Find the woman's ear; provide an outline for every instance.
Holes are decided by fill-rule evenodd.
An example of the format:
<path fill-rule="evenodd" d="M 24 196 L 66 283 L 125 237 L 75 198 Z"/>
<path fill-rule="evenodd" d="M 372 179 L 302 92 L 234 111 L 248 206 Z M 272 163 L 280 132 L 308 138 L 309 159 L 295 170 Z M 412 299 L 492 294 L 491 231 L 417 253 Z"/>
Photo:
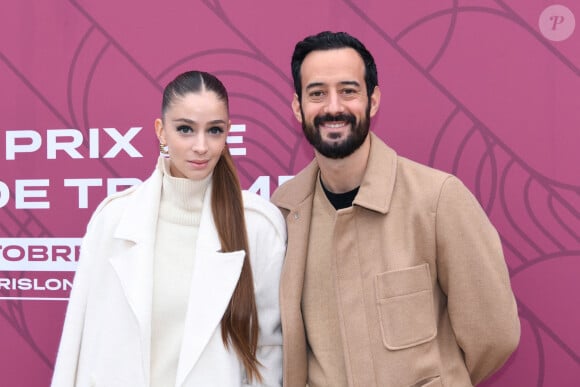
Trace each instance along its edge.
<path fill-rule="evenodd" d="M 155 127 L 155 131 L 158 139 L 161 144 L 166 144 L 165 138 L 165 134 L 162 121 L 159 117 L 157 120 L 156 118 L 154 125 Z"/>

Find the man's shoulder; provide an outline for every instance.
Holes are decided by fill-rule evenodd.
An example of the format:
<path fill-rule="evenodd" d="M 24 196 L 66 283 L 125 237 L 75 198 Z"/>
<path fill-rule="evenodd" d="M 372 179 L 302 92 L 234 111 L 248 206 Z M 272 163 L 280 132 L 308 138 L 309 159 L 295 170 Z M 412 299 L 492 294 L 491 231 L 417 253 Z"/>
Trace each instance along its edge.
<path fill-rule="evenodd" d="M 455 198 L 456 202 L 472 201 L 474 196 L 471 191 L 460 178 L 453 174 L 400 156 L 398 162 L 397 180 L 396 189 L 400 197 L 407 201 L 417 203 L 425 202 L 428 205 L 434 208 L 443 196 Z"/>
<path fill-rule="evenodd" d="M 422 179 L 432 180 L 435 182 L 441 182 L 452 176 L 450 173 L 440 170 L 436 168 L 407 158 L 402 156 L 398 156 L 398 172 L 408 175 L 415 176 Z"/>
<path fill-rule="evenodd" d="M 292 178 L 279 186 L 273 194 L 271 198 L 272 203 L 279 207 L 289 209 L 300 203 L 312 193 L 315 187 L 314 183 L 319 170 L 316 161 L 314 160 Z"/>
<path fill-rule="evenodd" d="M 417 178 L 438 181 L 442 181 L 449 177 L 450 174 L 434 168 L 430 166 L 405 157 L 399 154 L 382 140 L 382 138 L 376 134 L 371 132 L 372 142 L 372 150 L 373 154 L 372 159 L 375 167 L 374 171 L 383 171 L 386 166 L 391 164 L 396 166 L 397 179 L 406 176 L 419 177 Z M 383 173 L 379 173 L 378 176 L 383 176 Z"/>

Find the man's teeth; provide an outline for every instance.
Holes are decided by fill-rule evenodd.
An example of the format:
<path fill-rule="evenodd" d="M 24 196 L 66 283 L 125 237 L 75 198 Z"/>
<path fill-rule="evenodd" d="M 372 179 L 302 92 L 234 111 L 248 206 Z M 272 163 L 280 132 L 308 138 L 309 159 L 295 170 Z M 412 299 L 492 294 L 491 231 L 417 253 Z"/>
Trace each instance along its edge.
<path fill-rule="evenodd" d="M 346 124 L 342 123 L 325 123 L 325 126 L 329 128 L 339 128 L 344 126 Z"/>

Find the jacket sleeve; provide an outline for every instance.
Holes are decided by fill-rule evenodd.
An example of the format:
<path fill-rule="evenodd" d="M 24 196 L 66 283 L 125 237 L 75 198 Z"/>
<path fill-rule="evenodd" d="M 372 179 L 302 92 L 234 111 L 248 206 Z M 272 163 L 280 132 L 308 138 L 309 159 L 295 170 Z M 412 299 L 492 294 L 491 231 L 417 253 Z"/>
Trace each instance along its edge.
<path fill-rule="evenodd" d="M 81 244 L 81 253 L 75 274 L 72 288 L 67 307 L 64 324 L 54 369 L 51 386 L 54 387 L 71 387 L 76 386 L 76 380 L 83 334 L 83 329 L 85 322 L 85 315 L 89 289 L 90 289 L 90 257 L 91 235 L 95 233 L 91 231 L 91 222 L 89 222 L 86 234 Z"/>
<path fill-rule="evenodd" d="M 466 363 L 473 385 L 477 384 L 501 367 L 518 345 L 520 334 L 520 326 L 516 303 L 512 290 L 499 236 L 476 199 L 457 178 L 450 176 L 442 186 L 436 210 L 437 260 L 437 267 L 440 286 L 447 296 L 449 317 L 458 343 L 464 353 Z"/>
<path fill-rule="evenodd" d="M 278 210 L 272 206 L 274 219 L 270 219 L 266 222 L 259 222 L 257 227 L 254 231 L 254 241 L 249 241 L 252 248 L 250 253 L 253 267 L 255 290 L 259 324 L 259 334 L 257 354 L 257 359 L 261 365 L 259 369 L 263 379 L 262 383 L 244 384 L 244 386 L 265 386 L 269 387 L 282 386 L 282 337 L 279 300 L 279 285 L 282 266 L 286 248 L 286 233 L 284 220 Z"/>

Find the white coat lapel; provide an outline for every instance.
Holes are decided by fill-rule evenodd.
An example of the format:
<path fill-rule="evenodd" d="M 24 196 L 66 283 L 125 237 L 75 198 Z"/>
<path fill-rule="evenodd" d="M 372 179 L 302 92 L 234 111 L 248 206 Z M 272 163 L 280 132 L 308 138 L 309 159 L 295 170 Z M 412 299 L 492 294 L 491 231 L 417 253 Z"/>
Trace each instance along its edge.
<path fill-rule="evenodd" d="M 153 281 L 154 244 L 162 183 L 161 173 L 156 169 L 151 178 L 142 184 L 135 192 L 130 204 L 125 210 L 115 232 L 115 237 L 127 243 L 127 249 L 110 258 L 110 262 L 116 273 L 123 289 L 124 295 L 134 314 L 139 326 L 138 332 L 141 344 L 143 366 L 148 377 L 150 353 L 151 319 L 151 308 Z"/>
<path fill-rule="evenodd" d="M 181 386 L 203 352 L 211 337 L 219 326 L 232 294 L 237 284 L 245 255 L 245 251 L 238 251 L 226 253 L 220 253 L 221 246 L 211 211 L 211 184 L 206 191 L 196 247 L 196 254 L 189 301 L 177 375 L 176 385 Z"/>

